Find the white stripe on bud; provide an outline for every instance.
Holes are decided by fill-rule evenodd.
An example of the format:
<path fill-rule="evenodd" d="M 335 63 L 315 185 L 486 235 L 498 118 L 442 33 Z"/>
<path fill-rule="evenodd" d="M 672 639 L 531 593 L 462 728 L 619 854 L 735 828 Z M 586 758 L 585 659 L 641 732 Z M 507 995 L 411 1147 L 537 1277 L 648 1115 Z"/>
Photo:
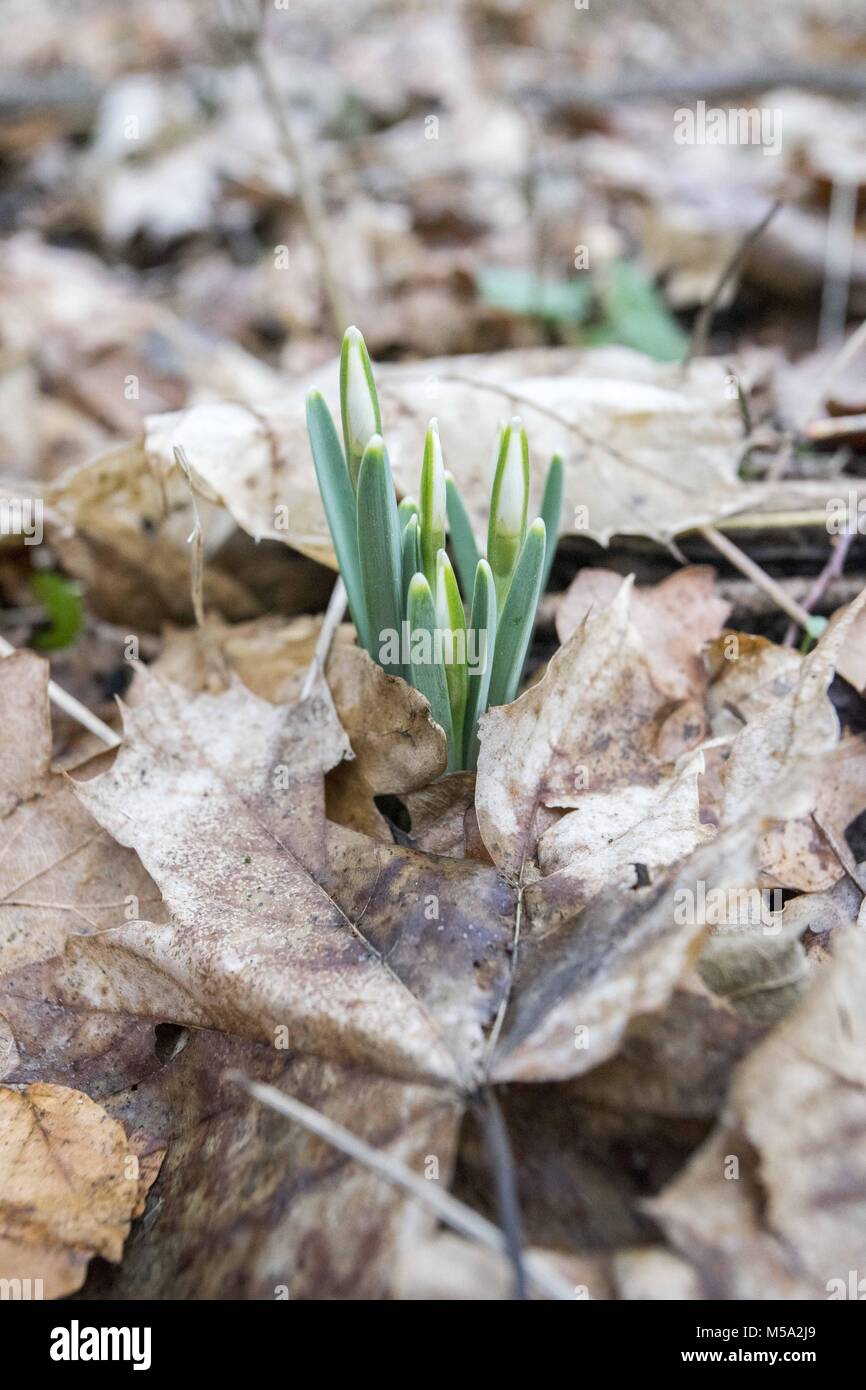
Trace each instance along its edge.
<path fill-rule="evenodd" d="M 501 472 L 494 526 L 499 535 L 520 535 L 524 525 L 527 503 L 527 494 L 524 464 L 523 432 L 520 420 L 515 418 L 508 427 L 507 449 Z"/>
<path fill-rule="evenodd" d="M 362 455 L 369 441 L 379 431 L 379 421 L 375 402 L 371 392 L 365 362 L 365 346 L 361 333 L 355 328 L 349 328 L 346 335 L 348 342 L 346 370 L 346 409 L 349 437 L 347 444 L 353 454 Z"/>

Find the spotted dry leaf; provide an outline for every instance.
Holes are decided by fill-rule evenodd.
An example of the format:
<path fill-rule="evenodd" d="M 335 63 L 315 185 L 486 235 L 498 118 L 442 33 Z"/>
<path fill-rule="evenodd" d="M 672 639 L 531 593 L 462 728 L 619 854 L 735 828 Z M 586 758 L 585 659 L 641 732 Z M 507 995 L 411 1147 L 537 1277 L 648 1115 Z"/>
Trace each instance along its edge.
<path fill-rule="evenodd" d="M 124 1243 L 142 1194 L 142 1171 L 121 1124 L 110 1118 L 103 1108 L 78 1091 L 48 1084 L 36 1084 L 20 1089 L 0 1087 L 0 1279 L 27 1281 L 36 1292 L 23 1296 L 57 1298 L 75 1291 L 84 1281 L 89 1260 L 96 1254 L 110 1261 L 120 1261 Z M 156 1175 L 154 1165 L 148 1165 L 144 1191 Z"/>
<path fill-rule="evenodd" d="M 570 855 L 579 857 L 574 876 L 587 875 L 587 899 L 615 872 L 613 858 L 596 873 L 595 856 L 610 840 L 626 838 L 636 858 L 655 866 L 670 864 L 696 846 L 706 834 L 698 820 L 697 783 L 701 760 L 687 761 L 679 770 L 671 769 L 670 729 L 676 729 L 675 743 L 699 739 L 701 726 L 681 726 L 676 705 L 655 684 L 644 645 L 629 616 L 630 581 L 623 582 L 611 607 L 591 614 L 552 659 L 544 678 L 511 705 L 492 709 L 481 719 L 476 804 L 481 836 L 495 863 L 509 876 L 532 873 L 536 854 L 543 873 L 548 844 L 551 867 L 563 869 Z M 572 809 L 562 820 L 550 812 Z M 624 846 L 617 863 L 628 859 Z"/>
<path fill-rule="evenodd" d="M 29 651 L 0 660 L 0 698 L 4 711 L 4 736 L 0 746 L 0 799 L 6 811 L 0 822 L 0 1077 L 18 1083 L 48 1078 L 72 1085 L 100 1086 L 99 1071 L 120 1069 L 134 1058 L 136 1067 L 152 1052 L 150 1031 L 126 1020 L 107 1017 L 97 1009 L 66 1010 L 51 1003 L 53 966 L 69 937 L 97 933 L 142 913 L 160 922 L 165 916 L 159 892 L 134 853 L 118 844 L 85 810 L 67 779 L 50 771 L 51 743 L 47 663 Z M 90 775 L 92 765 L 79 770 L 79 775 Z"/>
<path fill-rule="evenodd" d="M 727 1107 L 716 1130 L 679 1176 L 649 1207 L 673 1248 L 696 1270 L 704 1298 L 758 1299 L 847 1297 L 849 1271 L 858 1267 L 866 1241 L 866 1164 L 860 1136 L 866 1131 L 866 944 L 860 931 L 842 931 L 835 936 L 833 956 L 802 1001 L 737 1068 Z"/>
<path fill-rule="evenodd" d="M 297 1051 L 378 1068 L 391 1075 L 466 1084 L 480 1065 L 484 1028 L 495 1012 L 507 972 L 505 952 L 513 918 L 513 894 L 491 867 L 416 854 L 325 823 L 323 772 L 351 751 L 324 684 L 293 707 L 270 706 L 237 683 L 221 694 L 193 696 L 150 676 L 147 702 L 126 713 L 125 740 L 110 771 L 76 788 L 87 808 L 122 842 L 134 848 L 161 888 L 172 922 L 134 922 L 70 947 L 60 990 L 65 1001 L 108 1001 L 127 1013 L 221 1029 L 264 1041 L 284 1027 Z"/>

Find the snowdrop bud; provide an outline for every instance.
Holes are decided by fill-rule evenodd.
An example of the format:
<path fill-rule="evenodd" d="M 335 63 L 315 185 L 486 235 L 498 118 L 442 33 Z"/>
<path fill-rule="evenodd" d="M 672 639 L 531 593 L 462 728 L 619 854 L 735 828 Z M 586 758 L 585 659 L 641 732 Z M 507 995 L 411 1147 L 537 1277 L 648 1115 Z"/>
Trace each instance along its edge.
<path fill-rule="evenodd" d="M 527 437 L 520 420 L 515 418 L 502 432 L 491 497 L 487 557 L 496 580 L 497 598 L 501 609 L 526 532 L 529 485 L 529 462 Z"/>
<path fill-rule="evenodd" d="M 368 352 L 363 337 L 357 328 L 351 326 L 345 333 L 341 352 L 340 379 L 341 410 L 345 451 L 350 474 L 355 488 L 361 459 L 371 437 L 381 433 L 381 416 Z"/>
<path fill-rule="evenodd" d="M 426 437 L 421 476 L 419 514 L 423 570 L 433 588 L 435 582 L 437 553 L 445 547 L 447 504 L 446 477 L 437 421 L 433 418 L 429 425 Z"/>
<path fill-rule="evenodd" d="M 506 535 L 520 534 L 525 529 L 528 498 L 528 468 L 526 435 L 519 420 L 515 418 L 507 428 L 500 464 L 497 469 L 499 485 L 496 497 L 495 521 L 497 532 Z"/>

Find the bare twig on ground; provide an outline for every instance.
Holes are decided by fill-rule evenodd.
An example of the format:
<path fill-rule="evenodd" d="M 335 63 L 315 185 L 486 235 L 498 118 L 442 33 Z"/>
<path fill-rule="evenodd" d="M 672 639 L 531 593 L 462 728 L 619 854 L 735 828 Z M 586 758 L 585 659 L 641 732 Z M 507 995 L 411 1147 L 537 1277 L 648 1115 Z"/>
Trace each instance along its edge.
<path fill-rule="evenodd" d="M 499 1253 L 507 1253 L 506 1236 L 495 1225 L 434 1183 L 424 1180 L 392 1155 L 377 1149 L 328 1117 L 270 1085 L 257 1082 L 236 1071 L 228 1071 L 225 1076 L 262 1104 L 297 1122 L 373 1172 L 379 1177 L 407 1193 L 461 1235 Z M 559 1301 L 572 1300 L 574 1290 L 559 1276 L 542 1265 L 530 1254 L 525 1257 L 526 1272 L 530 1283 L 544 1296 Z"/>
<path fill-rule="evenodd" d="M 49 698 L 54 704 L 92 733 L 110 748 L 118 747 L 122 741 L 119 735 L 75 698 L 56 684 L 53 680 L 49 680 L 48 687 Z M 0 657 L 6 657 L 20 651 L 4 638 L 0 637 Z"/>
<path fill-rule="evenodd" d="M 697 316 L 688 348 L 683 363 L 684 367 L 694 358 L 704 354 L 713 317 L 720 298 L 727 285 L 742 266 L 750 249 L 762 234 L 782 205 L 781 200 L 775 200 L 757 224 L 745 234 L 723 267 L 708 299 Z"/>
<path fill-rule="evenodd" d="M 331 594 L 317 641 L 313 657 L 302 687 L 301 698 L 306 698 L 311 692 L 319 674 L 324 672 L 330 648 L 337 630 L 345 615 L 347 604 L 347 594 L 341 577 L 338 575 Z"/>
<path fill-rule="evenodd" d="M 494 1091 L 489 1087 L 485 1087 L 478 1101 L 477 1109 L 491 1165 L 497 1200 L 497 1209 L 514 1275 L 514 1298 L 524 1301 L 528 1296 L 521 1227 L 521 1216 L 513 1156 L 503 1115 Z"/>
<path fill-rule="evenodd" d="M 832 582 L 842 575 L 847 554 L 854 537 L 853 532 L 843 532 L 831 538 L 831 552 L 825 565 L 817 577 L 803 601 L 802 607 L 810 613 L 821 600 Z M 783 642 L 784 646 L 793 646 L 800 625 L 792 621 L 787 630 Z"/>
<path fill-rule="evenodd" d="M 698 528 L 698 533 L 705 539 L 732 565 L 764 591 L 790 618 L 808 631 L 811 627 L 811 616 L 805 608 L 795 600 L 759 565 L 729 539 L 713 526 L 703 526 Z"/>

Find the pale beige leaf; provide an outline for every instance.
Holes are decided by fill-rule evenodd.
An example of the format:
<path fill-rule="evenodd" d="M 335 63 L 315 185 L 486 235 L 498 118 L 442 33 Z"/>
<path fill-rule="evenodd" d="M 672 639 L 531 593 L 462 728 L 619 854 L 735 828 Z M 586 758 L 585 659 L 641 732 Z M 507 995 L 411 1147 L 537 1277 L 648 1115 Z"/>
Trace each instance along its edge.
<path fill-rule="evenodd" d="M 0 1279 L 41 1281 L 42 1293 L 29 1296 L 55 1298 L 74 1292 L 84 1281 L 89 1259 L 94 1255 L 118 1262 L 140 1197 L 140 1171 L 122 1125 L 109 1117 L 103 1108 L 78 1091 L 45 1084 L 37 1084 L 18 1090 L 0 1087 Z"/>

